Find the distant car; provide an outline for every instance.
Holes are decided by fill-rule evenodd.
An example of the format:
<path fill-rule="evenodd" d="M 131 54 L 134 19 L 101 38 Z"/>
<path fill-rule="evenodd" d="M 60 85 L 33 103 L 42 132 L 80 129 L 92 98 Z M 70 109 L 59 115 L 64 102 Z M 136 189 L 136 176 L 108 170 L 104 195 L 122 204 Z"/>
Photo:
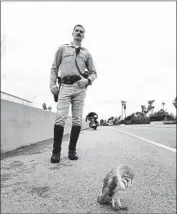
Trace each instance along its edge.
<path fill-rule="evenodd" d="M 105 123 L 104 121 L 103 126 L 108 126 L 109 125 L 106 121 Z"/>
<path fill-rule="evenodd" d="M 110 126 L 114 125 L 113 121 L 111 120 L 109 121 L 108 122 L 109 127 Z"/>

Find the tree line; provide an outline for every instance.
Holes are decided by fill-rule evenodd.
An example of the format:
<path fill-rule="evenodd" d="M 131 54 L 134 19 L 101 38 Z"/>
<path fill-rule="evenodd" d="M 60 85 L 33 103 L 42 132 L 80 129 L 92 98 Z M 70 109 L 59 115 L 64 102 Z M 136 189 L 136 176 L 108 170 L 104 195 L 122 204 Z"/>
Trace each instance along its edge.
<path fill-rule="evenodd" d="M 125 101 L 121 101 L 122 107 L 122 115 L 118 116 L 120 117 L 115 117 L 113 116 L 107 119 L 108 120 L 102 119 L 100 121 L 100 125 L 109 125 L 128 124 L 148 124 L 152 121 L 175 121 L 176 123 L 176 114 L 175 116 L 171 113 L 165 110 L 165 102 L 162 102 L 162 108 L 155 112 L 154 111 L 155 105 L 154 107 L 155 100 L 150 100 L 147 102 L 147 106 L 145 105 L 141 105 L 141 111 L 138 111 L 126 116 L 126 103 Z M 174 107 L 177 108 L 177 97 L 176 97 L 173 102 Z M 125 116 L 123 119 L 123 111 Z"/>

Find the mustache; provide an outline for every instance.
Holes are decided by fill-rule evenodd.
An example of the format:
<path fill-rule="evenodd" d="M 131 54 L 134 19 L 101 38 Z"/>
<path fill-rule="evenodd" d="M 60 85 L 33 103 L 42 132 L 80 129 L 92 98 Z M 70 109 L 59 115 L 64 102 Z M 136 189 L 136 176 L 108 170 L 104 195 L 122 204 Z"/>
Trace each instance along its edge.
<path fill-rule="evenodd" d="M 81 34 L 80 34 L 75 35 L 81 37 Z"/>

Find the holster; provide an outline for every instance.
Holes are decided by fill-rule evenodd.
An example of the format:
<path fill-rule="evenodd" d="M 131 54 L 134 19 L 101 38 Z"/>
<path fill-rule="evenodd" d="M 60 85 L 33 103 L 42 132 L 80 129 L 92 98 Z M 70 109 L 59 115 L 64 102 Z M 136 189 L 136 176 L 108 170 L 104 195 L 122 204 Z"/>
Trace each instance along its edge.
<path fill-rule="evenodd" d="M 58 82 L 59 90 L 60 92 L 61 82 L 61 77 L 59 77 L 57 78 Z M 59 91 L 57 95 L 54 95 L 54 101 L 57 102 L 58 102 L 58 97 Z"/>

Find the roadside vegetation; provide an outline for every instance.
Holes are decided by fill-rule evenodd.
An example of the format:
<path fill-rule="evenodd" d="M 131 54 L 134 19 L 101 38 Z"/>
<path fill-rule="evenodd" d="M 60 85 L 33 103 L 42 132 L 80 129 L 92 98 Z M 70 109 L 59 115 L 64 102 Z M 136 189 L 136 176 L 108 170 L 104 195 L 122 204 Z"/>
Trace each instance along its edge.
<path fill-rule="evenodd" d="M 115 117 L 113 116 L 107 119 L 100 119 L 100 124 L 101 126 L 114 125 L 127 124 L 125 125 L 138 124 L 150 124 L 150 122 L 157 121 L 163 121 L 164 124 L 170 124 L 168 123 L 175 124 L 176 124 L 176 115 L 172 115 L 174 114 L 168 112 L 165 108 L 165 102 L 162 102 L 162 108 L 156 111 L 154 111 L 155 105 L 155 100 L 150 100 L 147 102 L 147 106 L 145 105 L 141 105 L 141 111 L 138 111 L 130 115 L 126 116 L 126 102 L 124 101 L 120 102 L 122 103 L 122 116 L 124 112 L 124 118 L 120 116 L 119 117 Z M 172 103 L 173 104 L 176 109 L 177 107 L 177 96 Z"/>

